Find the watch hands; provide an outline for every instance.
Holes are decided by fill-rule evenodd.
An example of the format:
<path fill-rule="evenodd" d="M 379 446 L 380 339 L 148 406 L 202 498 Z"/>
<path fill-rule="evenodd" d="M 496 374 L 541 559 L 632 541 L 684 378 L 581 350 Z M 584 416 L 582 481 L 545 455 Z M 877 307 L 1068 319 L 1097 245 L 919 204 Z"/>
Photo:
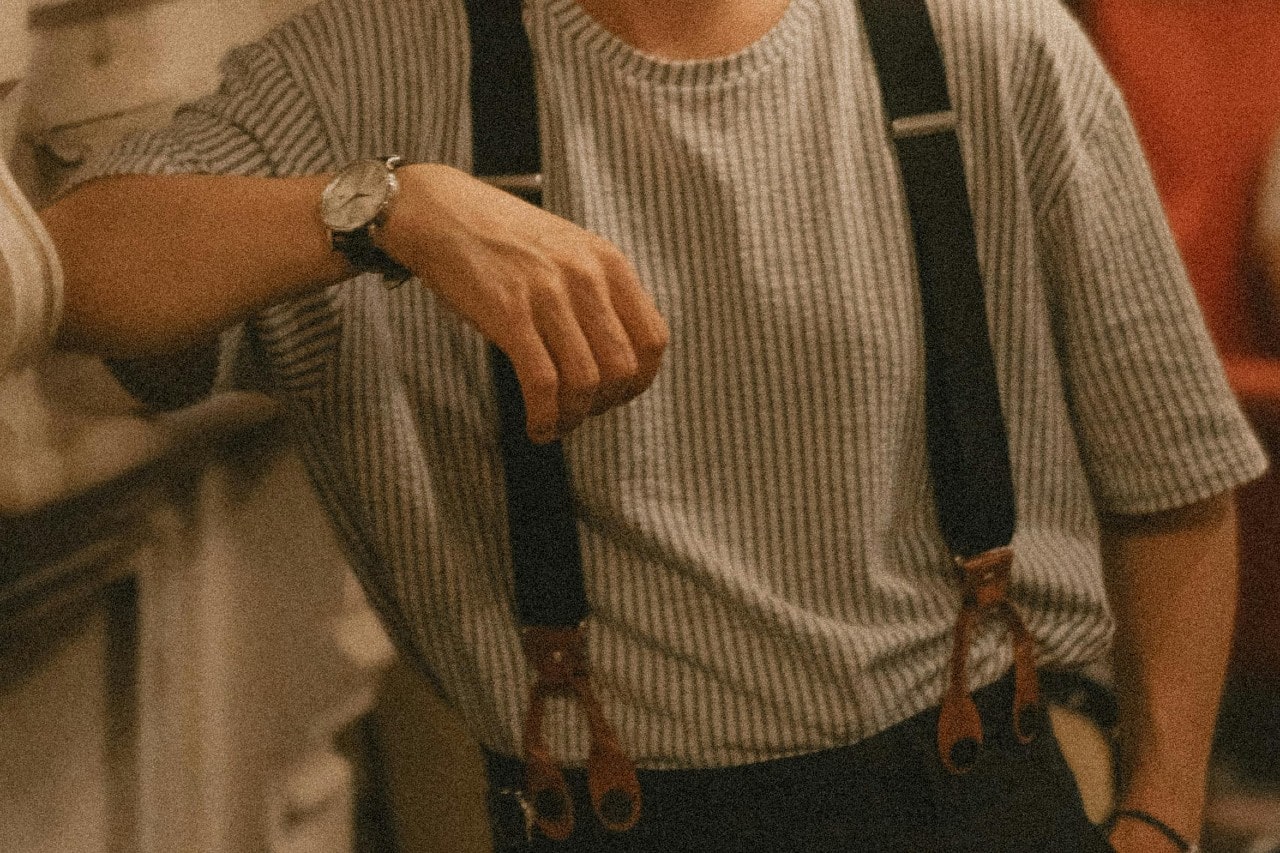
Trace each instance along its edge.
<path fill-rule="evenodd" d="M 359 192 L 343 200 L 339 206 L 339 209 L 346 206 L 359 199 L 370 197 L 368 193 Z"/>

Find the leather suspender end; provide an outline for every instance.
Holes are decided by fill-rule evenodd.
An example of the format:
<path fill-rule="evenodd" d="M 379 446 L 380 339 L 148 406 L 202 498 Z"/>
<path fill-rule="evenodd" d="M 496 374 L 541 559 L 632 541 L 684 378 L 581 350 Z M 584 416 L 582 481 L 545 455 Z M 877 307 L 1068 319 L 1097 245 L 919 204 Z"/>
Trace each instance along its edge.
<path fill-rule="evenodd" d="M 535 674 L 525 723 L 524 740 L 527 795 L 534 808 L 534 824 L 550 839 L 565 841 L 574 830 L 574 807 L 563 773 L 551 755 L 542 731 L 546 698 L 554 695 L 574 698 L 585 715 L 591 739 L 588 761 L 588 789 L 597 818 L 609 831 L 622 832 L 631 829 L 639 819 L 642 799 L 635 766 L 622 748 L 616 732 L 605 717 L 603 709 L 591 683 L 582 627 L 525 626 L 521 631 L 524 654 Z"/>
<path fill-rule="evenodd" d="M 981 622 L 990 616 L 1003 617 L 1011 636 L 1015 675 L 1015 686 L 1012 717 L 1015 736 L 1023 744 L 1029 743 L 1039 732 L 1039 687 L 1035 667 L 1035 641 L 1008 595 L 1014 553 L 1007 545 L 967 558 L 957 557 L 955 563 L 963 588 L 963 601 L 956 625 L 947 686 L 940 714 L 937 736 L 939 758 L 950 773 L 965 773 L 974 765 L 983 742 L 982 722 L 968 686 L 967 667 L 972 639 Z"/>

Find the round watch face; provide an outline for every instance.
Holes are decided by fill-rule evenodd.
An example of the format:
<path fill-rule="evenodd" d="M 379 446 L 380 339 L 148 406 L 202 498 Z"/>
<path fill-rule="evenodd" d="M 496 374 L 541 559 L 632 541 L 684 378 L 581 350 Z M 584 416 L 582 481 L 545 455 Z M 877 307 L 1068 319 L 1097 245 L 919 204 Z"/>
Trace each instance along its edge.
<path fill-rule="evenodd" d="M 368 225 L 382 210 L 394 188 L 394 177 L 390 175 L 385 164 L 381 161 L 369 160 L 353 164 L 339 173 L 326 189 L 321 202 L 322 217 L 326 226 L 335 231 L 351 231 Z"/>

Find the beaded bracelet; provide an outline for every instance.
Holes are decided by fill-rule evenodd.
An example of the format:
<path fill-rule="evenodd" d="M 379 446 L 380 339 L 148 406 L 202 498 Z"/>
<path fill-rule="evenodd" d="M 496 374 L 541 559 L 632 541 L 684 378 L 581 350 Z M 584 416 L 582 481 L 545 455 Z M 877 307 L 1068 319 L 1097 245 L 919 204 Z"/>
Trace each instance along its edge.
<path fill-rule="evenodd" d="M 1118 819 L 1127 818 L 1144 823 L 1161 833 L 1182 853 L 1201 853 L 1199 845 L 1189 841 L 1169 825 L 1155 816 L 1145 811 L 1138 809 L 1121 809 L 1112 813 L 1104 825 L 1108 835 Z"/>

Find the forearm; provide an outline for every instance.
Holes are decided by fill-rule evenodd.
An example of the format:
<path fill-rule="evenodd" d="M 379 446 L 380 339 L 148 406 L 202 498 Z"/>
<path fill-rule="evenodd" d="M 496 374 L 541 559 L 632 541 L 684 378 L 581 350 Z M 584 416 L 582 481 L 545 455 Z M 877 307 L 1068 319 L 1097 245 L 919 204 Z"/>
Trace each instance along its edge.
<path fill-rule="evenodd" d="M 1181 511 L 1140 519 L 1113 518 L 1104 521 L 1103 546 L 1118 623 L 1116 662 L 1121 701 L 1123 758 L 1127 778 L 1123 805 L 1155 814 L 1189 838 L 1198 838 L 1202 817 L 1209 755 L 1231 641 L 1237 587 L 1235 501 L 1226 494 Z M 1118 834 L 1140 835 L 1150 829 L 1127 822 L 1116 829 Z"/>
<path fill-rule="evenodd" d="M 41 214 L 59 252 L 65 275 L 65 305 L 60 344 L 111 357 L 140 357 L 167 353 L 206 339 L 263 307 L 351 275 L 342 257 L 331 250 L 316 208 L 326 177 L 278 179 L 225 176 L 178 175 L 174 176 L 128 176 L 98 180 L 76 190 Z"/>
<path fill-rule="evenodd" d="M 568 432 L 588 416 L 622 404 L 647 388 L 655 377 L 670 333 L 628 259 L 606 239 L 446 165 L 413 163 L 398 170 L 400 190 L 372 238 L 511 359 L 523 392 L 530 437 L 543 442 Z M 42 214 L 65 265 L 66 291 L 62 345 L 107 356 L 133 358 L 165 354 L 205 340 L 261 308 L 351 276 L 354 271 L 332 245 L 317 209 L 328 176 L 286 179 L 209 176 L 129 176 L 88 183 Z"/>

